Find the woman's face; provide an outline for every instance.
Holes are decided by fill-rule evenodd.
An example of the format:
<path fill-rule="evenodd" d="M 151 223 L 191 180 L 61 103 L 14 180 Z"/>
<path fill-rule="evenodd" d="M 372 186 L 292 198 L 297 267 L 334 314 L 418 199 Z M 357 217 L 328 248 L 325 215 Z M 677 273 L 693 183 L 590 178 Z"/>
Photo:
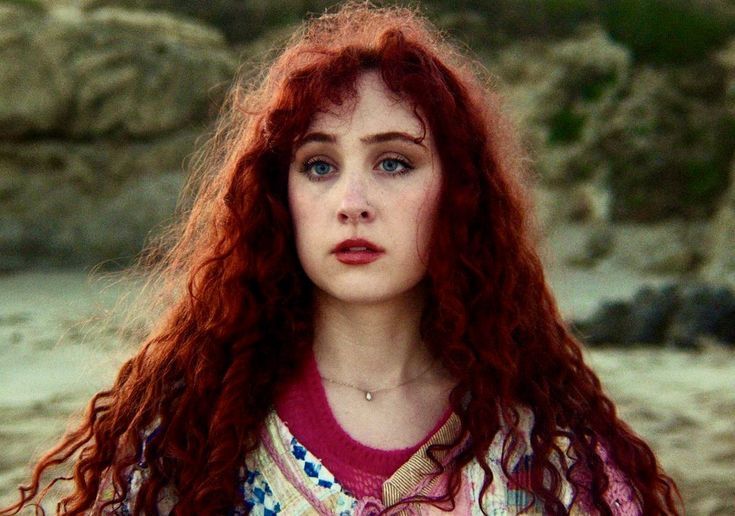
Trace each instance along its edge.
<path fill-rule="evenodd" d="M 299 258 L 307 275 L 322 293 L 349 303 L 378 303 L 411 293 L 425 275 L 432 226 L 441 187 L 441 171 L 438 157 L 428 125 L 424 135 L 422 125 L 409 104 L 391 94 L 377 74 L 370 72 L 358 78 L 356 101 L 329 109 L 316 115 L 303 139 L 296 142 L 288 176 L 288 192 Z"/>

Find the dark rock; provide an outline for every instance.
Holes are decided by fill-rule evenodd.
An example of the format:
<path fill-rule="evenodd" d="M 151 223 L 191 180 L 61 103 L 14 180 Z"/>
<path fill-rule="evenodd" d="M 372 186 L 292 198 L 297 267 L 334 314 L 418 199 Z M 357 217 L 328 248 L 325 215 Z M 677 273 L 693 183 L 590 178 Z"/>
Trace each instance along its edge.
<path fill-rule="evenodd" d="M 652 344 L 663 342 L 666 337 L 667 326 L 676 309 L 678 302 L 677 289 L 675 285 L 669 285 L 661 289 L 657 289 L 646 285 L 635 294 L 630 305 L 630 314 L 629 323 L 625 332 L 625 341 L 629 344 L 641 343 Z"/>
<path fill-rule="evenodd" d="M 679 291 L 680 303 L 672 319 L 667 336 L 667 342 L 677 347 L 692 348 L 697 346 L 697 338 L 702 337 L 711 337 L 730 345 L 735 345 L 735 300 L 735 294 L 725 287 L 717 287 L 706 284 L 694 284 L 681 287 Z"/>
<path fill-rule="evenodd" d="M 692 283 L 681 285 L 670 284 L 662 287 L 646 286 L 639 290 L 630 301 L 605 301 L 590 319 L 573 322 L 582 339 L 592 345 L 602 344 L 631 345 L 665 345 L 685 349 L 697 349 L 703 340 L 713 340 L 735 348 L 735 293 L 727 287 L 703 283 Z"/>
<path fill-rule="evenodd" d="M 620 301 L 605 301 L 596 312 L 589 320 L 575 322 L 574 325 L 584 341 L 592 345 L 605 344 L 625 344 L 624 331 L 628 324 L 630 316 L 630 307 L 626 302 Z"/>

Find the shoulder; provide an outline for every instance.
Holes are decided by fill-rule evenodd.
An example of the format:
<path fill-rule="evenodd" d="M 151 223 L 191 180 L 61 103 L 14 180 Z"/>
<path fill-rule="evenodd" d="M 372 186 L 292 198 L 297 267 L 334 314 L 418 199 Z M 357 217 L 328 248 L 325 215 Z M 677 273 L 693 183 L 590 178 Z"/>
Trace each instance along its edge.
<path fill-rule="evenodd" d="M 642 512 L 636 498 L 634 489 L 625 474 L 618 468 L 605 444 L 598 443 L 596 450 L 598 457 L 602 460 L 605 473 L 608 479 L 608 487 L 603 496 L 614 515 L 640 515 Z M 591 504 L 588 491 L 583 487 L 579 491 L 574 501 L 582 508 L 589 508 Z M 584 486 L 591 484 L 591 476 L 587 470 L 580 468 L 577 472 L 579 483 Z"/>
<path fill-rule="evenodd" d="M 477 459 L 473 459 L 463 470 L 463 478 L 469 497 L 474 501 L 472 514 L 480 514 L 484 511 L 490 514 L 544 514 L 539 504 L 531 505 L 529 510 L 523 511 L 532 501 L 532 495 L 522 488 L 522 476 L 528 469 L 529 464 L 533 458 L 530 437 L 534 421 L 532 410 L 522 407 L 515 407 L 512 415 L 517 418 L 517 432 L 511 436 L 510 426 L 507 422 L 501 423 L 501 429 L 490 444 L 484 458 L 491 472 L 493 480 L 481 498 L 482 487 L 485 479 L 485 472 Z M 572 494 L 569 490 L 568 486 L 564 486 L 563 499 L 571 504 Z M 508 454 L 509 474 L 507 475 L 502 465 L 503 457 Z M 513 440 L 515 446 L 508 448 L 509 440 Z"/>
<path fill-rule="evenodd" d="M 504 510 L 510 514 L 519 513 L 532 499 L 530 493 L 522 488 L 530 484 L 530 479 L 526 477 L 534 458 L 530 438 L 534 424 L 534 414 L 529 408 L 519 407 L 514 411 L 518 418 L 518 434 L 514 436 L 515 445 L 511 451 L 508 462 L 510 475 L 506 475 L 502 465 L 503 456 L 509 452 L 506 442 L 509 435 L 508 425 L 503 425 L 488 449 L 485 459 L 493 475 L 494 481 L 481 501 L 480 493 L 484 479 L 484 471 L 477 460 L 471 461 L 464 470 L 464 480 L 468 482 L 472 498 L 486 510 Z M 634 491 L 627 478 L 616 466 L 607 448 L 602 444 L 598 444 L 596 451 L 603 462 L 609 482 L 609 486 L 604 496 L 614 515 L 638 515 L 642 514 L 636 500 Z M 571 514 L 591 514 L 589 499 L 584 489 L 576 488 L 575 484 L 585 485 L 588 481 L 582 468 L 577 471 L 574 485 L 562 472 L 563 468 L 559 457 L 552 457 L 552 462 L 561 474 L 561 501 L 567 507 Z M 573 455 L 570 451 L 570 439 L 563 437 L 557 437 L 556 444 L 570 466 L 574 463 Z M 530 508 L 530 514 L 543 514 L 542 507 L 538 503 Z"/>
<path fill-rule="evenodd" d="M 322 466 L 321 462 L 293 437 L 285 424 L 272 412 L 266 419 L 258 447 L 246 457 L 244 465 L 240 468 L 237 481 L 240 494 L 239 501 L 230 514 L 311 514 L 316 507 L 318 513 L 333 514 L 352 514 L 359 502 L 343 489 L 330 472 Z M 104 514 L 126 515 L 135 513 L 135 506 L 142 484 L 148 476 L 149 468 L 141 459 L 127 470 L 127 495 L 120 503 L 110 504 L 115 496 L 115 489 L 109 481 L 100 490 L 95 506 Z M 167 486 L 159 493 L 157 514 L 170 515 L 179 498 L 174 486 Z M 146 443 L 155 435 L 157 429 L 155 425 L 144 431 L 143 448 L 138 456 L 142 458 Z"/>
<path fill-rule="evenodd" d="M 160 425 L 156 422 L 142 432 L 142 447 L 137 453 L 138 460 L 126 470 L 126 495 L 120 503 L 110 504 L 115 497 L 115 487 L 112 482 L 109 474 L 104 477 L 94 506 L 103 514 L 128 515 L 135 513 L 135 506 L 141 486 L 148 475 L 148 467 L 143 458 L 146 446 L 158 431 Z M 177 495 L 172 486 L 165 486 L 159 494 L 157 505 L 157 514 L 165 516 L 170 514 L 177 501 Z"/>

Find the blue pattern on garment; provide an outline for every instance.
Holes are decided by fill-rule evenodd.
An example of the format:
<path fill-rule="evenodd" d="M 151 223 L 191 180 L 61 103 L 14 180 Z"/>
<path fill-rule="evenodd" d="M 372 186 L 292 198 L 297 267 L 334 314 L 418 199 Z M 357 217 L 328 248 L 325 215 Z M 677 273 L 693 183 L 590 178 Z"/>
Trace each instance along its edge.
<path fill-rule="evenodd" d="M 255 471 L 248 471 L 246 477 L 241 484 L 241 489 L 244 502 L 252 515 L 273 516 L 281 512 L 281 508 L 280 503 L 276 501 L 269 485 L 259 472 Z"/>
<path fill-rule="evenodd" d="M 336 490 L 342 490 L 341 486 L 337 483 L 333 475 L 323 466 L 319 460 L 297 441 L 295 437 L 292 437 L 290 444 L 292 454 L 301 466 L 305 474 L 319 486 L 329 489 L 336 488 Z"/>
<path fill-rule="evenodd" d="M 231 512 L 232 516 L 238 516 L 244 513 L 246 508 L 250 510 L 250 514 L 255 515 L 272 516 L 278 514 L 282 509 L 280 504 L 275 498 L 269 485 L 260 472 L 242 469 L 240 476 L 240 488 L 241 498 L 245 506 L 242 510 L 236 509 Z M 319 486 L 334 491 L 344 491 L 342 487 L 316 457 L 298 442 L 295 437 L 290 440 L 290 451 L 309 479 Z M 338 516 L 352 516 L 352 510 L 343 510 Z M 352 505 L 356 504 L 355 500 Z"/>
<path fill-rule="evenodd" d="M 531 455 L 524 455 L 514 467 L 512 476 L 515 478 L 515 482 L 509 482 L 506 492 L 506 498 L 507 502 L 510 506 L 523 507 L 530 506 L 528 507 L 542 511 L 542 506 L 538 500 L 522 487 L 530 485 L 530 474 L 533 458 Z M 519 480 L 522 485 L 516 484 Z"/>

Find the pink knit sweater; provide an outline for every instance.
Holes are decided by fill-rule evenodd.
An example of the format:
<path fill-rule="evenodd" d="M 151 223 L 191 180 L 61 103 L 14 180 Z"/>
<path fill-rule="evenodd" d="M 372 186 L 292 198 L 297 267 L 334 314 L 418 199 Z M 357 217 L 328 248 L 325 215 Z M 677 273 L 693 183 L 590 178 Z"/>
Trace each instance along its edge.
<path fill-rule="evenodd" d="M 285 391 L 276 401 L 276 411 L 279 417 L 288 427 L 292 435 L 332 473 L 337 481 L 349 494 L 358 499 L 382 499 L 383 483 L 449 420 L 452 410 L 447 411 L 428 435 L 420 442 L 409 448 L 390 450 L 372 448 L 353 439 L 338 423 L 329 405 L 314 356 L 310 354 L 300 374 L 287 386 Z M 600 454 L 610 481 L 610 486 L 604 497 L 615 515 L 641 515 L 640 510 L 636 502 L 632 488 L 619 470 L 612 464 L 604 447 L 600 447 Z M 575 497 L 580 507 L 590 507 L 588 491 L 582 489 Z M 585 485 L 588 474 L 581 470 L 576 473 Z"/>
<path fill-rule="evenodd" d="M 452 410 L 448 410 L 424 439 L 409 448 L 389 450 L 378 449 L 367 446 L 354 439 L 339 425 L 329 405 L 313 354 L 311 354 L 302 370 L 301 374 L 290 383 L 285 392 L 276 402 L 276 410 L 279 417 L 286 423 L 294 437 L 314 455 L 318 457 L 339 483 L 357 499 L 369 496 L 382 499 L 382 484 L 403 464 L 448 420 Z"/>

